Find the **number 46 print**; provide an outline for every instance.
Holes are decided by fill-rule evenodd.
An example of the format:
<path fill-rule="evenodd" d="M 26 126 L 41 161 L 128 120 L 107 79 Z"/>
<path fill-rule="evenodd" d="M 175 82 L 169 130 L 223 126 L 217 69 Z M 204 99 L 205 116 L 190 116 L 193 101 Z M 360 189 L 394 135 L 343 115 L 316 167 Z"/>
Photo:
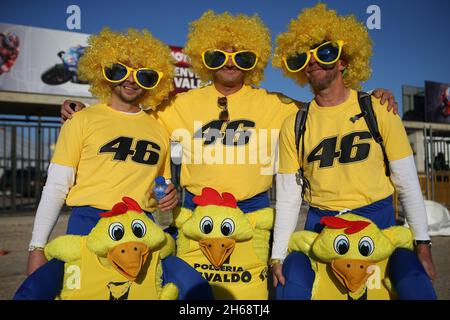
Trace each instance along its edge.
<path fill-rule="evenodd" d="M 134 150 L 132 149 L 133 145 L 133 138 L 129 137 L 119 137 L 107 143 L 101 147 L 99 153 L 114 153 L 114 160 L 125 161 L 130 155 L 132 161 L 143 164 L 150 165 L 154 165 L 158 163 L 159 158 L 160 146 L 154 142 L 143 140 L 137 140 Z"/>

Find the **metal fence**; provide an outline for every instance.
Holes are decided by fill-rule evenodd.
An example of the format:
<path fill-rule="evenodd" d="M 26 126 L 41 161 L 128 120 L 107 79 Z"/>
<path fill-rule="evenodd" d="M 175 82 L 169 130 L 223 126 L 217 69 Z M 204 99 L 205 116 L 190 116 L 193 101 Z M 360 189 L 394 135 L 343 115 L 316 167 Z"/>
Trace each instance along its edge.
<path fill-rule="evenodd" d="M 44 125 L 40 123 L 30 124 L 0 124 L 0 212 L 7 212 L 12 213 L 23 210 L 35 209 L 39 201 L 47 170 L 60 129 L 60 125 Z"/>
<path fill-rule="evenodd" d="M 45 182 L 47 170 L 60 129 L 59 123 L 51 123 L 13 124 L 0 122 L 0 213 L 12 213 L 23 210 L 33 210 L 37 208 L 43 186 Z M 405 123 L 415 154 L 420 184 L 425 198 L 438 202 L 450 207 L 450 128 L 443 126 L 438 130 L 424 124 L 409 125 Z M 275 182 L 269 192 L 271 204 L 275 204 L 276 187 Z M 174 180 L 178 181 L 179 177 L 174 171 Z"/>
<path fill-rule="evenodd" d="M 435 201 L 447 206 L 450 207 L 450 172 L 449 168 L 450 158 L 450 130 L 435 130 L 430 127 L 423 129 L 424 143 L 425 163 L 423 172 L 419 171 L 419 180 L 426 199 Z"/>

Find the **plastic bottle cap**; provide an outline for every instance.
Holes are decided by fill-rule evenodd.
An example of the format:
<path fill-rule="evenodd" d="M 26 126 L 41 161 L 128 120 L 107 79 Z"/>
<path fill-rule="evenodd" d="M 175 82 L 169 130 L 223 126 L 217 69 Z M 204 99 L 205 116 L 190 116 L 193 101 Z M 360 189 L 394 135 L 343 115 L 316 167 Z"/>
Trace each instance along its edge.
<path fill-rule="evenodd" d="M 155 183 L 159 185 L 164 185 L 166 184 L 165 179 L 163 176 L 159 176 L 155 179 Z"/>

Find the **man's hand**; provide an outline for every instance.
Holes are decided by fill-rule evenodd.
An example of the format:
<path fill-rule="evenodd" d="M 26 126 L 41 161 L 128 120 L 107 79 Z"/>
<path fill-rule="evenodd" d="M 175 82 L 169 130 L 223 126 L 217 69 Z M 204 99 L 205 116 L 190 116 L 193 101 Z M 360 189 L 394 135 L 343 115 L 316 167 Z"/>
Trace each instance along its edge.
<path fill-rule="evenodd" d="M 436 269 L 432 260 L 431 250 L 429 246 L 426 244 L 418 244 L 416 248 L 416 252 L 419 260 L 422 264 L 424 268 L 431 280 L 435 280 L 437 275 Z"/>
<path fill-rule="evenodd" d="M 26 272 L 28 276 L 31 274 L 37 269 L 48 261 L 46 258 L 43 250 L 34 250 L 29 253 L 28 263 Z"/>
<path fill-rule="evenodd" d="M 171 185 L 170 183 L 165 191 L 166 195 L 160 200 L 158 204 L 158 208 L 162 211 L 167 211 L 171 210 L 176 207 L 178 203 L 178 198 L 177 191 L 174 186 L 171 182 Z"/>
<path fill-rule="evenodd" d="M 64 123 L 67 119 L 71 119 L 73 114 L 81 110 L 86 107 L 82 102 L 66 99 L 61 106 L 60 113 L 61 111 L 61 123 Z"/>
<path fill-rule="evenodd" d="M 284 276 L 282 272 L 282 265 L 281 263 L 277 263 L 273 265 L 272 266 L 272 270 L 273 284 L 274 288 L 276 288 L 278 284 L 278 282 L 282 284 L 284 287 L 285 283 L 285 279 Z"/>
<path fill-rule="evenodd" d="M 380 102 L 383 106 L 386 101 L 388 101 L 387 111 L 388 110 L 389 111 L 393 110 L 393 114 L 398 114 L 398 106 L 394 96 L 392 92 L 386 89 L 378 88 L 374 90 L 373 90 L 372 94 L 375 98 L 380 99 Z"/>

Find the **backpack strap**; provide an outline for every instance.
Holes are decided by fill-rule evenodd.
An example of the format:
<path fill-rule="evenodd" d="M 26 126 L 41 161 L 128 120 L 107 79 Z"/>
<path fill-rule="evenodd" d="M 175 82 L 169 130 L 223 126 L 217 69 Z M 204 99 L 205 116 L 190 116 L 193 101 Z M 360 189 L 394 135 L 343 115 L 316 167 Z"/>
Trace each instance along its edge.
<path fill-rule="evenodd" d="M 362 113 L 351 118 L 350 121 L 354 122 L 360 118 L 360 117 L 364 117 L 364 119 L 368 127 L 370 133 L 374 140 L 380 145 L 383 155 L 385 166 L 385 172 L 386 176 L 390 177 L 390 171 L 388 158 L 383 144 L 383 139 L 378 129 L 378 126 L 375 114 L 374 113 L 372 104 L 371 97 L 368 93 L 359 91 L 358 94 L 358 100 Z"/>
<path fill-rule="evenodd" d="M 310 102 L 306 103 L 305 103 L 303 107 L 297 112 L 295 122 L 295 129 L 294 127 L 295 133 L 295 140 L 297 152 L 298 154 L 299 149 L 300 141 L 306 129 L 306 126 L 305 126 L 308 113 L 310 104 Z M 303 149 L 302 147 L 302 156 L 303 154 Z"/>
<path fill-rule="evenodd" d="M 304 139 L 303 139 L 306 128 L 306 122 L 309 110 L 310 102 L 304 104 L 302 108 L 298 111 L 296 115 L 294 131 L 295 131 L 295 139 L 297 154 L 299 154 L 300 145 L 300 141 L 302 142 L 301 157 L 302 163 L 304 158 Z M 297 184 L 302 186 L 302 199 L 306 191 L 306 190 L 310 190 L 309 183 L 308 179 L 304 175 L 304 170 L 302 165 L 296 175 Z"/>

